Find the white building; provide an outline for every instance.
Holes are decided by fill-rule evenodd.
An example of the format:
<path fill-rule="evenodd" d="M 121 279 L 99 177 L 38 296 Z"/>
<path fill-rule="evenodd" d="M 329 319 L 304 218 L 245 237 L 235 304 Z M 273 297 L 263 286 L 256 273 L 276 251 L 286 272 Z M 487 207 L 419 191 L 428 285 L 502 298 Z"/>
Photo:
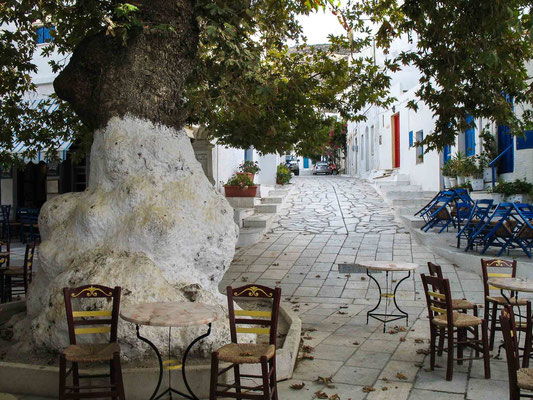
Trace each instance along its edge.
<path fill-rule="evenodd" d="M 419 72 L 411 67 L 393 75 L 391 93 L 397 100 L 389 109 L 372 106 L 366 112 L 367 121 L 357 123 L 350 122 L 348 126 L 347 143 L 347 173 L 369 179 L 376 176 L 381 176 L 385 170 L 395 170 L 400 174 L 408 176 L 411 184 L 421 186 L 423 190 L 437 191 L 443 188 L 443 181 L 440 169 L 444 162 L 459 151 L 468 156 L 478 154 L 483 150 L 483 143 L 478 134 L 488 123 L 490 131 L 495 137 L 498 144 L 498 153 L 503 152 L 508 146 L 512 147 L 502 157 L 498 170 L 499 178 L 509 180 L 526 178 L 529 182 L 533 182 L 533 131 L 526 132 L 526 138 L 518 138 L 509 134 L 506 127 L 481 119 L 475 121 L 476 127 L 460 133 L 456 139 L 455 145 L 447 148 L 443 152 L 431 151 L 425 153 L 423 148 L 413 145 L 433 132 L 435 119 L 431 110 L 422 102 L 418 102 L 419 108 L 416 112 L 407 107 L 408 101 L 416 99 L 415 92 L 418 87 Z M 393 47 L 391 57 L 413 45 L 404 40 L 398 40 Z M 525 106 L 517 104 L 514 111 L 521 114 Z M 383 56 L 377 55 L 376 63 L 383 62 Z M 533 62 L 528 69 L 533 76 Z"/>

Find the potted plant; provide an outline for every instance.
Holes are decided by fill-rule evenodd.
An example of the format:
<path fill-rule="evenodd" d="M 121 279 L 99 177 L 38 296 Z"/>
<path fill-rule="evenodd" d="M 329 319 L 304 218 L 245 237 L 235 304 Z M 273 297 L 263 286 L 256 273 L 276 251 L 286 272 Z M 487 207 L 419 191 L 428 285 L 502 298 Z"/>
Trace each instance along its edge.
<path fill-rule="evenodd" d="M 224 186 L 225 190 L 225 197 L 255 197 L 257 193 L 258 186 L 253 183 L 249 176 L 244 174 L 232 176 Z"/>
<path fill-rule="evenodd" d="M 450 177 L 454 176 L 454 172 L 453 167 L 454 169 L 453 163 L 453 159 L 452 161 L 451 159 L 444 163 L 444 164 L 441 168 L 442 173 L 444 180 L 444 186 L 447 188 L 451 187 Z"/>
<path fill-rule="evenodd" d="M 277 166 L 276 179 L 276 183 L 282 185 L 288 184 L 290 182 L 292 175 L 289 169 L 286 165 L 282 164 L 281 164 Z"/>
<path fill-rule="evenodd" d="M 472 190 L 483 190 L 484 185 L 483 178 L 483 170 L 479 166 L 478 157 L 473 156 L 471 157 L 467 157 L 462 161 L 462 165 L 461 167 L 463 175 L 467 177 L 465 181 L 472 186 Z"/>
<path fill-rule="evenodd" d="M 493 190 L 493 192 L 502 194 L 505 200 L 505 201 L 512 202 L 527 203 L 531 202 L 531 196 L 533 193 L 533 184 L 528 182 L 525 179 L 523 180 L 518 179 L 513 182 L 504 182 L 500 181 Z"/>
<path fill-rule="evenodd" d="M 474 167 L 471 172 L 470 181 L 473 191 L 482 191 L 484 188 L 484 177 L 483 179 L 484 172 L 484 168 L 486 164 L 485 160 L 481 155 L 475 157 L 475 163 Z"/>
<path fill-rule="evenodd" d="M 260 171 L 257 160 L 256 162 L 255 162 L 248 160 L 246 160 L 239 166 L 239 170 L 238 175 L 243 174 L 249 176 L 253 183 L 255 174 Z"/>

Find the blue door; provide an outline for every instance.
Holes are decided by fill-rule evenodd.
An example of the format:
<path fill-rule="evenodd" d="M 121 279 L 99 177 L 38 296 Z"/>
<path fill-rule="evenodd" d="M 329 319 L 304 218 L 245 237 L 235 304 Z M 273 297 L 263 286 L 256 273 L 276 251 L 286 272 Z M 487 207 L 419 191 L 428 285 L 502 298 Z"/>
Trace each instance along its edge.
<path fill-rule="evenodd" d="M 475 129 L 473 126 L 466 129 L 465 134 L 465 155 L 467 156 L 471 156 L 475 155 Z M 467 114 L 466 121 L 470 125 L 473 121 L 473 117 Z"/>
<path fill-rule="evenodd" d="M 510 128 L 505 125 L 498 125 L 498 152 L 500 153 L 504 151 L 508 146 L 513 145 L 513 137 L 510 132 Z M 498 174 L 509 173 L 514 171 L 514 149 L 512 146 L 509 151 L 504 154 L 500 160 L 498 167 Z"/>
<path fill-rule="evenodd" d="M 303 168 L 309 168 L 309 159 L 305 157 L 304 156 L 303 163 Z"/>

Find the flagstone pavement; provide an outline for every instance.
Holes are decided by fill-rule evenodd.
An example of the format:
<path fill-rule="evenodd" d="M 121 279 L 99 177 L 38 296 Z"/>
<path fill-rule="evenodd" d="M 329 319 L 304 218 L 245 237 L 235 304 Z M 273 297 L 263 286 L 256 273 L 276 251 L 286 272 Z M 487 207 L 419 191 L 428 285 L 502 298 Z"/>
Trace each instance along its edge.
<path fill-rule="evenodd" d="M 282 288 L 284 304 L 298 314 L 303 323 L 302 348 L 292 379 L 278 384 L 280 400 L 303 400 L 327 398 L 331 400 L 389 399 L 398 400 L 508 399 L 507 368 L 504 359 L 491 359 L 491 380 L 484 380 L 482 360 L 470 361 L 460 366 L 455 363 L 453 382 L 445 381 L 445 359 L 438 358 L 436 371 L 429 371 L 429 357 L 424 354 L 428 348 L 429 328 L 419 274 L 428 270 L 425 266 L 428 261 L 439 263 L 450 283 L 454 297 L 464 298 L 481 303 L 483 298 L 480 276 L 453 265 L 416 243 L 402 226 L 394 220 L 392 212 L 370 185 L 358 179 L 339 176 L 302 176 L 294 178 L 290 194 L 270 232 L 260 243 L 237 251 L 233 262 L 220 285 L 221 291 L 227 286 L 254 282 Z M 337 265 L 368 260 L 403 261 L 418 263 L 419 267 L 413 277 L 403 282 L 397 294 L 398 303 L 409 315 L 409 325 L 402 321 L 388 324 L 385 333 L 381 323 L 371 319 L 367 324 L 366 313 L 379 300 L 376 286 L 362 273 L 343 274 L 339 272 Z M 22 400 L 46 400 L 38 397 L 23 396 Z M 397 282 L 406 275 L 398 273 L 392 278 Z M 375 274 L 376 279 L 383 284 L 384 274 Z M 304 383 L 300 390 L 290 388 Z M 364 391 L 365 385 L 374 391 Z"/>
<path fill-rule="evenodd" d="M 424 353 L 428 348 L 429 328 L 420 274 L 427 271 L 427 261 L 439 263 L 450 283 L 454 297 L 463 298 L 482 303 L 483 299 L 481 279 L 479 275 L 466 271 L 433 254 L 430 250 L 416 243 L 402 226 L 394 220 L 393 214 L 370 185 L 359 179 L 340 176 L 302 176 L 294 178 L 289 196 L 269 234 L 259 244 L 238 250 L 220 288 L 252 282 L 282 288 L 284 304 L 298 314 L 303 324 L 302 342 L 305 347 L 300 352 L 299 359 L 292 379 L 279 384 L 280 400 L 325 398 L 345 400 L 374 399 L 415 400 L 508 399 L 507 370 L 504 356 L 499 360 L 491 359 L 492 379 L 484 380 L 482 360 L 467 361 L 462 365 L 455 364 L 453 382 L 445 381 L 445 359 L 437 358 L 438 369 L 429 372 L 429 358 Z M 397 294 L 398 303 L 409 315 L 408 327 L 404 321 L 389 323 L 384 334 L 382 324 L 372 319 L 367 323 L 366 312 L 376 304 L 378 297 L 376 286 L 362 273 L 343 274 L 338 271 L 338 264 L 363 262 L 367 260 L 385 260 L 414 262 L 420 265 L 413 277 L 403 282 Z M 397 273 L 392 280 L 399 281 L 406 273 Z M 291 389 L 292 385 L 303 383 L 303 389 Z M 375 277 L 383 284 L 384 273 Z M 323 378 L 331 378 L 331 383 L 325 383 Z M 363 390 L 365 386 L 374 390 L 370 392 Z"/>

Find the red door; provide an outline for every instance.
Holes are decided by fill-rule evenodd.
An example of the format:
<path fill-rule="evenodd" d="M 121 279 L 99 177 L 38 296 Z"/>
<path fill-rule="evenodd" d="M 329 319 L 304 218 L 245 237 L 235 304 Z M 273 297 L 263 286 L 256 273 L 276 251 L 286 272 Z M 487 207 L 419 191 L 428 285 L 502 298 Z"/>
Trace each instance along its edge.
<path fill-rule="evenodd" d="M 400 127 L 399 114 L 397 114 L 393 116 L 394 124 L 394 137 L 393 158 L 393 168 L 399 168 L 400 166 Z"/>

